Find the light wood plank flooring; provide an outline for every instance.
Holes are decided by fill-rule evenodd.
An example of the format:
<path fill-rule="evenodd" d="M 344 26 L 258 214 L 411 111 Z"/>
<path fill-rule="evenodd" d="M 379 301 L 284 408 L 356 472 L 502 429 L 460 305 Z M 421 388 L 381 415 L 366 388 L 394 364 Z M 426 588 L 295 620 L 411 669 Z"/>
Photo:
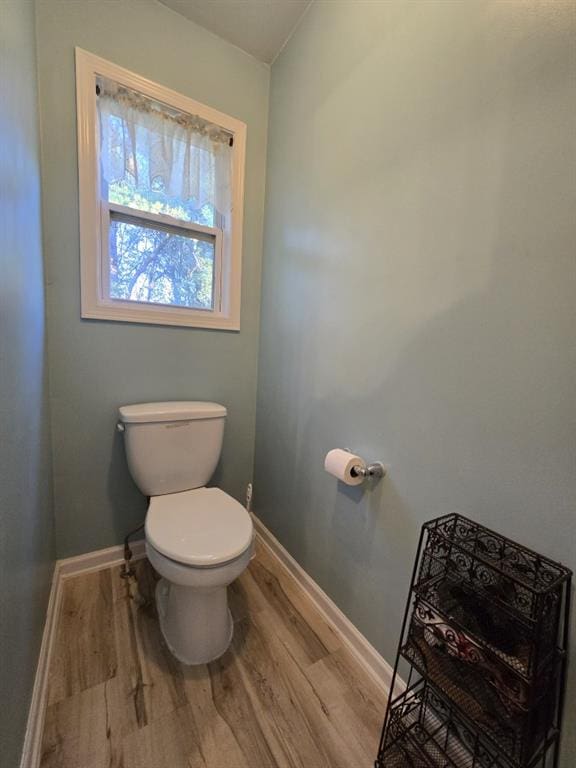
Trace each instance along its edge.
<path fill-rule="evenodd" d="M 246 573 L 228 589 L 235 626 L 233 645 L 221 659 L 207 666 L 189 667 L 176 662 L 162 641 L 153 600 L 156 575 L 145 559 L 136 563 L 139 593 L 133 580 L 121 580 L 119 567 L 74 577 L 65 582 L 56 645 L 50 670 L 47 712 L 43 737 L 41 768 L 372 768 L 386 700 L 382 691 L 372 682 L 290 576 L 261 546 Z"/>

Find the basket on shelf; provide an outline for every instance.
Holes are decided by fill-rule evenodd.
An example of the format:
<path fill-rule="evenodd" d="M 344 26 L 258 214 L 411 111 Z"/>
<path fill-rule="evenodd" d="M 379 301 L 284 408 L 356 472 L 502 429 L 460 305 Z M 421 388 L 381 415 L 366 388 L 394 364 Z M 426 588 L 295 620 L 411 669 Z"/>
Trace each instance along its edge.
<path fill-rule="evenodd" d="M 460 715 L 458 707 L 453 706 L 422 678 L 398 698 L 391 709 L 384 747 L 385 762 L 386 768 L 441 768 L 460 768 L 464 766 L 472 768 L 510 768 L 510 764 L 499 755 L 498 751 L 483 744 L 476 733 Z"/>

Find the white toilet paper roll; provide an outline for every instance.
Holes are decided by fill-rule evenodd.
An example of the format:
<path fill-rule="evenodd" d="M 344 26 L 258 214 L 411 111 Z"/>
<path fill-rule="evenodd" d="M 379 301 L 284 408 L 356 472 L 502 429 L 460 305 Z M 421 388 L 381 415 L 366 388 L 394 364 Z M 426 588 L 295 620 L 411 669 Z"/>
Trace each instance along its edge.
<path fill-rule="evenodd" d="M 351 487 L 361 484 L 365 478 L 352 472 L 354 467 L 361 467 L 365 469 L 366 465 L 362 458 L 342 449 L 333 449 L 327 453 L 324 466 L 326 471 Z"/>

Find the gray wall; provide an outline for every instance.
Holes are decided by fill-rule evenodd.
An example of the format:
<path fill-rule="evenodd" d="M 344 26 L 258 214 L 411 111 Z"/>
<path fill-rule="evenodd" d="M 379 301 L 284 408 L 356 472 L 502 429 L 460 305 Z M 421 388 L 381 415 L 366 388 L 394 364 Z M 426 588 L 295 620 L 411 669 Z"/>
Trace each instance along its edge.
<path fill-rule="evenodd" d="M 153 0 L 130 0 L 78 2 L 74 0 L 38 0 L 37 13 L 43 151 L 44 228 L 47 269 L 52 423 L 58 556 L 65 556 L 116 544 L 128 530 L 143 521 L 146 504 L 129 477 L 120 436 L 115 433 L 116 411 L 119 404 L 167 399 L 203 399 L 219 401 L 230 408 L 221 466 L 215 480 L 234 496 L 243 498 L 247 482 L 251 479 L 253 459 L 260 276 L 269 68 Z M 248 125 L 241 324 L 240 333 L 80 320 L 78 206 L 74 57 L 76 45 L 245 121 Z"/>
<path fill-rule="evenodd" d="M 0 764 L 5 768 L 16 768 L 19 760 L 43 626 L 54 557 L 52 499 L 45 366 L 45 324 L 40 212 L 40 182 L 36 71 L 33 4 L 20 0 L 2 2 L 0 25 L 0 458 L 0 690 L 3 696 L 0 711 Z"/>
<path fill-rule="evenodd" d="M 575 110 L 574 5 L 560 2 L 331 2 L 315 2 L 272 70 L 255 477 L 255 508 L 272 531 L 389 661 L 393 661 L 419 528 L 423 521 L 456 510 L 570 565 L 576 567 L 576 327 Z M 336 446 L 351 447 L 368 459 L 382 459 L 391 466 L 388 477 L 372 489 L 348 490 L 322 471 L 325 452 Z M 574 739 L 576 689 L 573 685 L 569 728 Z M 564 767 L 573 766 L 574 741 L 565 748 Z"/>

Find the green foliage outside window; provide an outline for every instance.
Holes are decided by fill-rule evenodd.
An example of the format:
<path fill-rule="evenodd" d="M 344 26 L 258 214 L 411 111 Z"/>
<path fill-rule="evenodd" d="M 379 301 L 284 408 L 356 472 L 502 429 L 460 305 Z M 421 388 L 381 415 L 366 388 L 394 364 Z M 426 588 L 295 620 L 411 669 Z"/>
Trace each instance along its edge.
<path fill-rule="evenodd" d="M 142 221 L 137 223 L 112 215 L 109 234 L 109 254 L 110 298 L 200 309 L 213 309 L 215 254 L 214 238 L 201 236 L 196 233 L 183 234 L 183 229 L 176 233 L 168 228 L 158 228 L 151 222 Z M 141 211 L 169 216 L 177 220 L 213 226 L 215 213 L 209 204 L 196 209 L 192 204 L 186 205 L 180 201 L 167 199 L 160 189 L 140 191 L 126 181 L 110 184 L 107 196 L 110 202 Z"/>

